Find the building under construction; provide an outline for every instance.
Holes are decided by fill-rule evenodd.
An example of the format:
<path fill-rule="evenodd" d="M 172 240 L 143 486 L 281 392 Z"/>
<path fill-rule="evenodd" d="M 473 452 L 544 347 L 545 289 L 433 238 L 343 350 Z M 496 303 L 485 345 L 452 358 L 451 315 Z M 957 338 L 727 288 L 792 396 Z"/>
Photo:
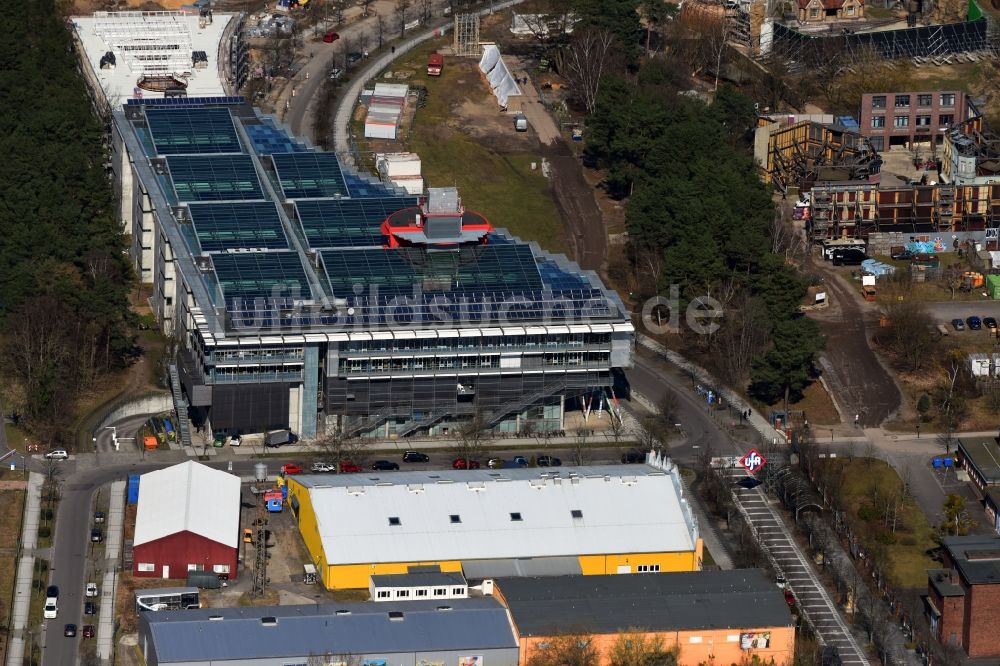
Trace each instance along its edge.
<path fill-rule="evenodd" d="M 842 125 L 833 123 L 833 116 L 820 116 L 822 123 L 811 117 L 805 119 L 789 116 L 781 121 L 771 117 L 760 117 L 755 135 L 755 158 L 759 166 L 763 180 L 783 192 L 794 186 L 805 192 L 817 181 L 846 181 L 867 180 L 879 172 L 882 160 L 866 138 Z"/>
<path fill-rule="evenodd" d="M 818 241 L 829 238 L 850 237 L 867 238 L 870 234 L 882 232 L 929 233 L 973 232 L 1000 227 L 1000 183 L 972 185 L 956 185 L 948 184 L 881 187 L 878 182 L 851 181 L 847 182 L 816 182 L 812 189 L 812 204 L 808 228 L 812 239 Z"/>

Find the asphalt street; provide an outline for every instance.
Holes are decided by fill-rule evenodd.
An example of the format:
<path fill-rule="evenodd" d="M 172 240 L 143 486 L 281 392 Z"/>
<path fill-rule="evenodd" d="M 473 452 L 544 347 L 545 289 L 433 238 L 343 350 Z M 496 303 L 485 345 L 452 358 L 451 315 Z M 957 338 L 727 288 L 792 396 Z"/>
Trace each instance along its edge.
<path fill-rule="evenodd" d="M 980 301 L 955 301 L 926 303 L 926 307 L 934 319 L 943 322 L 949 322 L 953 319 L 958 318 L 965 319 L 971 316 L 985 317 L 990 316 L 1000 319 L 1000 301 L 984 299 Z M 986 336 L 986 331 L 965 331 L 970 334 L 980 334 Z"/>

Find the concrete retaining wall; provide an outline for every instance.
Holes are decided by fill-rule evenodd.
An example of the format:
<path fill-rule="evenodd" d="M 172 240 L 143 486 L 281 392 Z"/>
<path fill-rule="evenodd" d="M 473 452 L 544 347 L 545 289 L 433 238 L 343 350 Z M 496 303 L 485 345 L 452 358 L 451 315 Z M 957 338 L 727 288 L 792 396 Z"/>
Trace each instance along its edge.
<path fill-rule="evenodd" d="M 114 408 L 101 420 L 96 429 L 97 430 L 117 422 L 123 419 L 139 415 L 154 414 L 170 411 L 174 408 L 172 398 L 168 392 L 161 394 L 151 394 L 122 404 Z"/>

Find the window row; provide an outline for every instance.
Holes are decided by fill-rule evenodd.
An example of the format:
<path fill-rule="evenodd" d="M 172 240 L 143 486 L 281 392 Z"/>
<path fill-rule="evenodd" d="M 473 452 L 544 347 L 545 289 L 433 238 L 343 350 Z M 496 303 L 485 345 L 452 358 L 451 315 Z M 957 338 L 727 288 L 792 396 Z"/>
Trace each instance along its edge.
<path fill-rule="evenodd" d="M 420 598 L 428 597 L 433 598 L 444 598 L 448 596 L 448 588 L 433 588 L 432 593 L 427 589 L 418 588 L 413 591 L 413 597 Z M 398 589 L 394 591 L 388 590 L 381 590 L 377 591 L 376 598 L 380 599 L 401 598 L 407 598 L 411 597 L 410 590 L 404 589 Z M 465 596 L 465 588 L 459 587 L 453 587 L 451 594 Z"/>
<path fill-rule="evenodd" d="M 415 350 L 442 351 L 453 349 L 485 349 L 515 347 L 543 347 L 609 345 L 611 334 L 556 334 L 547 335 L 506 336 L 502 337 L 493 336 L 481 337 L 431 338 L 404 340 L 387 340 L 355 341 L 342 343 L 340 348 L 342 352 L 349 353 L 379 352 L 383 351 L 394 352 Z"/>
<path fill-rule="evenodd" d="M 461 369 L 502 368 L 529 368 L 574 367 L 597 364 L 606 366 L 610 361 L 610 352 L 559 352 L 532 356 L 467 355 L 449 357 L 434 356 L 403 358 L 379 358 L 339 359 L 338 375 L 353 375 L 384 372 L 416 372 Z"/>
<path fill-rule="evenodd" d="M 911 94 L 899 94 L 893 96 L 894 108 L 908 108 L 911 104 Z M 916 94 L 916 106 L 924 108 L 933 106 L 934 94 Z M 956 95 L 953 93 L 940 93 L 939 105 L 942 107 L 953 107 L 956 102 Z M 872 97 L 871 107 L 874 109 L 885 109 L 887 104 L 887 96 L 883 95 L 876 95 Z"/>
<path fill-rule="evenodd" d="M 914 125 L 918 127 L 930 127 L 932 124 L 933 117 L 929 115 L 919 115 L 914 117 Z M 896 128 L 904 128 L 909 126 L 910 122 L 910 116 L 906 115 L 895 115 L 893 118 L 893 126 Z M 886 116 L 879 115 L 872 117 L 871 122 L 872 128 L 882 128 L 886 127 Z M 945 126 L 952 124 L 954 118 L 952 114 L 943 114 L 938 116 L 938 125 Z"/>

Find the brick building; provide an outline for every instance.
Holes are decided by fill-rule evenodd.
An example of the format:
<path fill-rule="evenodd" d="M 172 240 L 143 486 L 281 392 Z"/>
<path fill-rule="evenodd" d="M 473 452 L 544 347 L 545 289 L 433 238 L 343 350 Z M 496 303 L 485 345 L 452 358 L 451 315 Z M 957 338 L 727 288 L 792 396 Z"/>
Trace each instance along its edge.
<path fill-rule="evenodd" d="M 864 0 L 798 0 L 798 18 L 800 22 L 809 23 L 828 22 L 838 20 L 852 20 L 864 18 Z"/>
<path fill-rule="evenodd" d="M 961 537 L 947 537 L 943 539 L 943 568 L 928 571 L 927 613 L 932 630 L 939 641 L 963 648 L 971 658 L 1000 656 L 1000 642 L 996 638 L 996 628 L 1000 619 L 1000 537 L 974 535 Z"/>
<path fill-rule="evenodd" d="M 955 123 L 959 123 L 977 114 L 965 93 L 958 91 L 930 91 L 926 92 L 889 92 L 867 93 L 863 95 L 860 113 L 860 132 L 869 139 L 876 150 L 887 150 L 891 146 L 904 146 L 911 148 L 918 144 L 942 144 L 943 132 Z"/>

